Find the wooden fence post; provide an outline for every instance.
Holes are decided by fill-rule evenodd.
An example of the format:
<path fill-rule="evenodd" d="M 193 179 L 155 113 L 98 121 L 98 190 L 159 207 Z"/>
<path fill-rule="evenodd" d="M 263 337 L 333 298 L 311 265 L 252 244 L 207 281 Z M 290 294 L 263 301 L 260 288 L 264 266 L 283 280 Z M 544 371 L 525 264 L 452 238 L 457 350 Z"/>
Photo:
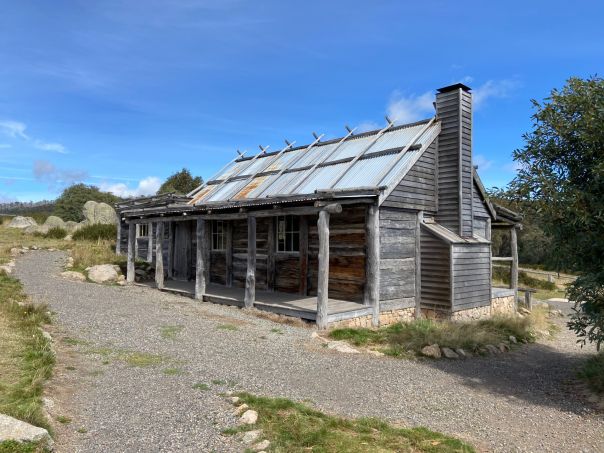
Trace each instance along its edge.
<path fill-rule="evenodd" d="M 135 282 L 135 253 L 136 245 L 135 247 L 136 237 L 136 231 L 137 227 L 135 223 L 130 223 L 128 227 L 128 237 L 127 272 L 127 282 Z"/>
<path fill-rule="evenodd" d="M 256 217 L 252 216 L 248 216 L 248 234 L 247 257 L 247 267 L 245 291 L 244 302 L 246 308 L 252 308 L 255 300 L 255 284 L 256 280 L 255 276 L 256 266 Z"/>
<path fill-rule="evenodd" d="M 158 222 L 156 225 L 156 238 L 155 245 L 156 251 L 155 256 L 156 262 L 155 273 L 155 277 L 156 285 L 158 289 L 164 289 L 164 277 L 163 254 L 164 226 L 164 222 Z"/>
<path fill-rule="evenodd" d="M 366 277 L 365 300 L 365 305 L 372 306 L 372 325 L 376 328 L 379 324 L 379 316 L 380 312 L 379 299 L 379 266 L 380 260 L 379 215 L 379 207 L 372 205 L 367 209 L 366 230 L 367 251 L 366 262 Z"/>
<path fill-rule="evenodd" d="M 207 250 L 208 247 L 206 229 L 207 229 L 206 220 L 202 219 L 197 219 L 196 232 L 196 241 L 197 245 L 196 256 L 196 272 L 195 295 L 195 299 L 201 300 L 206 290 L 206 284 Z"/>

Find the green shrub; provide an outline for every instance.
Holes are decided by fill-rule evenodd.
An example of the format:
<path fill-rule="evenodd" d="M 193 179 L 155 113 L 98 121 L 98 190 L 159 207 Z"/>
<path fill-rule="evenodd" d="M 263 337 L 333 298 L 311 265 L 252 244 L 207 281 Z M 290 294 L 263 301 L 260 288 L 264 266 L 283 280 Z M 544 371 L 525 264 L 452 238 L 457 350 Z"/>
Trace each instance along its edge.
<path fill-rule="evenodd" d="M 115 240 L 117 236 L 117 229 L 116 225 L 110 224 L 94 224 L 85 226 L 75 232 L 72 236 L 74 240 L 88 240 L 92 241 L 105 240 Z"/>
<path fill-rule="evenodd" d="M 66 237 L 68 232 L 64 229 L 60 227 L 54 227 L 50 229 L 49 229 L 47 233 L 44 234 L 44 237 L 48 238 L 57 239 L 62 239 Z"/>

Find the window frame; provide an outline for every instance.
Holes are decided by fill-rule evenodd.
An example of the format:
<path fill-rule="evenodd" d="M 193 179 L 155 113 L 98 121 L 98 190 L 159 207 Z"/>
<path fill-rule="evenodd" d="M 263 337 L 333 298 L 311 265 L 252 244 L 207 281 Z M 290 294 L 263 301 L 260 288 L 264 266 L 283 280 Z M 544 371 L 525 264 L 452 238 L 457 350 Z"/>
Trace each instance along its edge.
<path fill-rule="evenodd" d="M 145 223 L 140 223 L 142 224 L 137 224 L 137 237 L 141 238 L 148 237 L 149 235 L 149 224 Z M 144 230 L 144 235 L 143 233 Z"/>
<path fill-rule="evenodd" d="M 292 215 L 281 215 L 276 217 L 275 240 L 276 245 L 275 249 L 276 253 L 285 254 L 300 254 L 300 216 Z M 281 225 L 285 226 L 283 232 L 280 229 Z M 283 238 L 280 237 L 282 232 L 283 234 Z"/>
<path fill-rule="evenodd" d="M 212 220 L 211 225 L 211 251 L 220 252 L 226 252 L 226 238 L 227 232 L 226 221 L 222 220 Z M 220 232 L 218 227 L 220 224 Z"/>

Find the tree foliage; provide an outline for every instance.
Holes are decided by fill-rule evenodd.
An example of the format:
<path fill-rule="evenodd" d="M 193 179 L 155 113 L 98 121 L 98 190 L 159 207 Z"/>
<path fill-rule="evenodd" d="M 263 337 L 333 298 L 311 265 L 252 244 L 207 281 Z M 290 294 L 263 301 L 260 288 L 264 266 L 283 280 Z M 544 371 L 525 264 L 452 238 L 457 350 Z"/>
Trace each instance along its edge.
<path fill-rule="evenodd" d="M 78 222 L 84 219 L 82 212 L 83 207 L 86 202 L 90 200 L 98 202 L 104 202 L 111 205 L 121 200 L 120 198 L 108 192 L 102 192 L 99 188 L 81 183 L 70 186 L 65 189 L 57 200 L 54 207 L 53 214 L 61 218 L 66 221 L 70 220 Z"/>
<path fill-rule="evenodd" d="M 588 79 L 571 78 L 561 90 L 554 89 L 549 97 L 542 102 L 532 101 L 536 111 L 533 116 L 534 130 L 524 136 L 526 144 L 523 148 L 514 152 L 514 158 L 520 165 L 519 174 L 511 184 L 511 190 L 519 199 L 532 202 L 541 220 L 540 225 L 555 245 L 553 252 L 562 266 L 581 272 L 582 276 L 569 288 L 569 295 L 573 300 L 580 301 L 569 325 L 579 336 L 582 342 L 595 342 L 598 349 L 604 340 L 604 80 L 598 77 L 592 77 Z"/>
<path fill-rule="evenodd" d="M 160 187 L 157 193 L 159 194 L 168 193 L 187 194 L 203 183 L 203 179 L 199 176 L 193 177 L 188 169 L 184 168 L 180 171 L 175 173 L 167 178 L 165 182 Z"/>

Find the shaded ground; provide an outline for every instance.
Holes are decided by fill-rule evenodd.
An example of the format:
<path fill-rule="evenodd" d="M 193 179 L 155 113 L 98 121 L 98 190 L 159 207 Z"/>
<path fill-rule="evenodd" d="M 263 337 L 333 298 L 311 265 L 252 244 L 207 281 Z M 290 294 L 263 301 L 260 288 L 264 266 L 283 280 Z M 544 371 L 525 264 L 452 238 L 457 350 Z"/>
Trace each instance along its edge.
<path fill-rule="evenodd" d="M 217 394 L 232 387 L 250 392 L 308 401 L 324 411 L 350 416 L 372 415 L 413 426 L 420 425 L 468 440 L 479 448 L 490 451 L 604 452 L 604 418 L 592 412 L 578 392 L 574 380 L 577 367 L 588 350 L 580 350 L 571 334 L 563 329 L 556 339 L 493 358 L 478 358 L 467 361 L 410 361 L 361 355 L 344 355 L 325 350 L 310 340 L 311 329 L 279 325 L 250 315 L 239 309 L 199 302 L 141 287 L 116 287 L 66 281 L 57 276 L 64 256 L 60 252 L 34 252 L 18 260 L 16 274 L 35 301 L 48 303 L 56 314 L 57 330 L 72 339 L 60 343 L 60 353 L 77 364 L 61 368 L 52 384 L 58 396 L 58 406 L 74 420 L 60 429 L 58 441 L 62 451 L 232 451 L 241 447 L 219 433 L 234 422 L 230 407 Z M 127 363 L 134 353 L 143 358 L 161 357 L 161 362 L 148 366 L 132 366 Z M 209 390 L 193 389 L 195 383 L 208 384 Z"/>

